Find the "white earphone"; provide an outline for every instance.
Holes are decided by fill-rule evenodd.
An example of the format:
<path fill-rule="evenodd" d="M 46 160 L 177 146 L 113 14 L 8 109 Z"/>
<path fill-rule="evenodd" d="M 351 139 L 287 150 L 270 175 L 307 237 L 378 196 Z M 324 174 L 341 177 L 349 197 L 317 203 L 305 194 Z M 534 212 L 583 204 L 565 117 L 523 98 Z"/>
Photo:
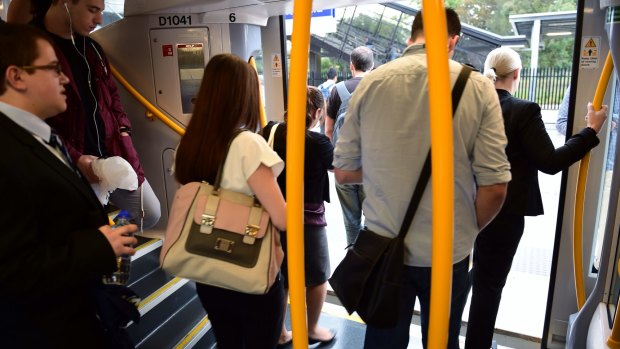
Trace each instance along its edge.
<path fill-rule="evenodd" d="M 67 14 L 69 18 L 69 25 L 71 40 L 74 46 L 75 46 L 75 40 L 73 34 L 72 24 L 72 20 L 70 11 L 68 7 L 68 4 L 65 0 L 64 4 Z"/>

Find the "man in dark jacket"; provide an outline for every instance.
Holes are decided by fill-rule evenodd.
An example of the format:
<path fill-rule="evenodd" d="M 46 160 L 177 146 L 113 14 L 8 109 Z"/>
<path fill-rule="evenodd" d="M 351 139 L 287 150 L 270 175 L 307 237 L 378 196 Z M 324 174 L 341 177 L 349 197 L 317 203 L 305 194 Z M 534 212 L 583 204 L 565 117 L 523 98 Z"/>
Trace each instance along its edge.
<path fill-rule="evenodd" d="M 160 204 L 144 175 L 138 156 L 131 139 L 131 126 L 120 100 L 117 87 L 112 77 L 109 63 L 101 46 L 87 35 L 102 22 L 102 12 L 104 8 L 104 0 L 54 0 L 44 16 L 34 19 L 35 24 L 49 33 L 53 40 L 56 53 L 63 70 L 71 80 L 67 87 L 67 110 L 47 121 L 67 142 L 67 147 L 72 158 L 90 183 L 97 183 L 101 180 L 93 172 L 92 163 L 94 159 L 115 156 L 120 156 L 129 163 L 137 175 L 139 189 L 134 191 L 117 189 L 111 193 L 110 200 L 118 207 L 128 210 L 143 228 L 148 228 L 156 224 L 160 216 Z"/>
<path fill-rule="evenodd" d="M 75 169 L 63 148 L 63 142 L 44 121 L 66 109 L 65 89 L 69 81 L 63 72 L 49 40 L 42 32 L 30 26 L 7 23 L 0 26 L 0 47 L 11 47 L 0 52 L 0 147 L 5 150 L 0 167 L 0 195 L 5 201 L 0 216 L 2 231 L 0 235 L 0 337 L 4 348 L 105 348 L 105 334 L 96 312 L 95 289 L 100 289 L 102 276 L 116 270 L 116 256 L 134 254 L 135 237 L 125 235 L 136 230 L 135 224 L 111 229 L 106 214 L 89 186 Z"/>

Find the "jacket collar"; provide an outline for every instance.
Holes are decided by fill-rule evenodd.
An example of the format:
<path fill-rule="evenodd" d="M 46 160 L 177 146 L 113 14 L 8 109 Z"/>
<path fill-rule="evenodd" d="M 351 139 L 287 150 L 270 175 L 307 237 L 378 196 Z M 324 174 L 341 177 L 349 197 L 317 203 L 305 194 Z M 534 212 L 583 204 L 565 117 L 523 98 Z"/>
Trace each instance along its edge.
<path fill-rule="evenodd" d="M 33 154 L 36 158 L 56 172 L 59 176 L 63 178 L 85 196 L 90 202 L 101 210 L 102 214 L 105 214 L 101 205 L 89 184 L 75 173 L 65 164 L 48 150 L 45 146 L 35 139 L 33 135 L 10 119 L 4 113 L 0 112 L 0 129 L 5 130 L 6 136 L 13 137 L 15 142 L 29 149 L 31 154 Z"/>

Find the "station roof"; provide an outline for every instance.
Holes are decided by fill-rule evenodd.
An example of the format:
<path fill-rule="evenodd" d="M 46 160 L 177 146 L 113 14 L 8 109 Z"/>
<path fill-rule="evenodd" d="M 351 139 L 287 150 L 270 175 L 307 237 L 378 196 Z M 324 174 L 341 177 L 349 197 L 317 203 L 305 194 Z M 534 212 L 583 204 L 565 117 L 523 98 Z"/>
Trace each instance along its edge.
<path fill-rule="evenodd" d="M 536 20 L 540 20 L 541 24 L 541 37 L 566 37 L 575 35 L 576 25 L 576 10 L 571 11 L 551 12 L 541 13 L 510 15 L 509 17 L 513 30 L 516 35 L 525 35 L 528 39 L 531 38 L 533 25 Z"/>

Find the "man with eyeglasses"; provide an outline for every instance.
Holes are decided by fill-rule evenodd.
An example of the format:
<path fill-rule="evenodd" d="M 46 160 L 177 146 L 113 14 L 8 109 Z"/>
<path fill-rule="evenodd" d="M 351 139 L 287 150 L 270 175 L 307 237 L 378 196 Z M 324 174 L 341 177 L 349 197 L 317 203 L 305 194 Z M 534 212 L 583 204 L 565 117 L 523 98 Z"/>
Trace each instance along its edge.
<path fill-rule="evenodd" d="M 0 214 L 0 336 L 3 348 L 106 348 L 106 338 L 95 309 L 95 289 L 101 286 L 102 275 L 116 271 L 116 256 L 134 254 L 135 237 L 125 235 L 137 230 L 136 224 L 112 229 L 108 224 L 107 216 L 93 192 L 62 152 L 63 142 L 44 121 L 67 108 L 65 90 L 69 80 L 62 70 L 48 37 L 34 27 L 9 23 L 0 25 L 0 47 L 11 48 L 0 51 L 0 148 L 4 150 L 0 167 L 0 196 L 5 201 Z"/>
<path fill-rule="evenodd" d="M 47 32 L 52 39 L 62 69 L 71 81 L 66 88 L 68 110 L 47 121 L 65 139 L 68 150 L 72 158 L 89 182 L 93 184 L 100 183 L 101 179 L 93 172 L 93 160 L 118 156 L 129 162 L 135 173 L 129 175 L 138 185 L 138 190 L 115 189 L 109 196 L 110 201 L 116 206 L 129 212 L 142 229 L 148 229 L 157 223 L 161 214 L 160 204 L 144 174 L 138 155 L 131 138 L 132 128 L 121 102 L 117 87 L 113 79 L 107 58 L 101 46 L 87 35 L 102 23 L 102 15 L 105 5 L 104 0 L 52 0 L 48 10 L 34 14 L 33 24 Z"/>

